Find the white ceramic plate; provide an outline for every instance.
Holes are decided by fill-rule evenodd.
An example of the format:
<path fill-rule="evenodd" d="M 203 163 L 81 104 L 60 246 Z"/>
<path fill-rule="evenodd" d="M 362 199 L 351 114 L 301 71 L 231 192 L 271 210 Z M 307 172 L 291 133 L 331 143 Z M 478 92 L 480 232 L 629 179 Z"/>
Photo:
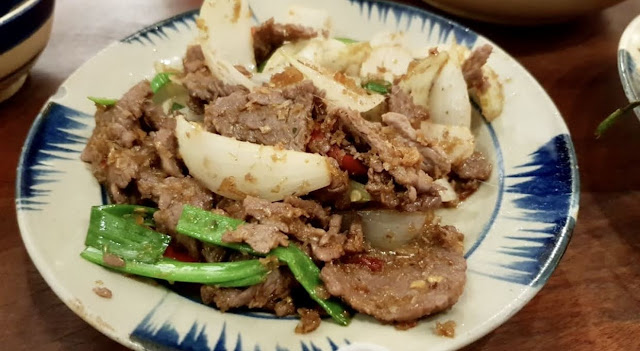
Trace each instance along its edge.
<path fill-rule="evenodd" d="M 625 93 L 630 102 L 640 100 L 640 16 L 638 16 L 627 26 L 620 39 L 618 49 L 618 70 Z M 640 107 L 635 109 L 635 112 L 640 120 Z"/>
<path fill-rule="evenodd" d="M 426 319 L 413 329 L 401 331 L 362 315 L 356 315 L 350 327 L 341 327 L 328 320 L 310 335 L 294 334 L 295 319 L 276 319 L 260 313 L 223 313 L 177 294 L 162 286 L 125 277 L 84 261 L 79 257 L 88 223 L 90 206 L 103 203 L 106 197 L 79 155 L 92 131 L 94 106 L 85 96 L 118 97 L 139 80 L 152 77 L 154 61 L 183 55 L 195 32 L 195 11 L 163 21 L 111 45 L 76 71 L 50 100 L 35 121 L 24 146 L 18 170 L 16 200 L 18 219 L 24 242 L 36 266 L 57 295 L 75 312 L 106 335 L 133 349 L 153 349 L 162 346 L 172 349 L 197 350 L 366 350 L 357 345 L 369 345 L 369 350 L 442 350 L 459 348 L 483 336 L 511 317 L 539 291 L 559 261 L 568 243 L 577 213 L 579 181 L 575 154 L 567 129 L 557 109 L 538 83 L 511 57 L 496 47 L 489 62 L 504 81 L 506 100 L 503 115 L 490 125 L 477 116 L 473 124 L 479 147 L 495 165 L 492 178 L 456 210 L 442 211 L 443 222 L 456 225 L 465 235 L 466 256 L 468 260 L 468 282 L 461 300 L 449 311 Z M 421 47 L 457 41 L 469 47 L 485 44 L 488 40 L 461 26 L 422 10 L 392 3 L 363 0 L 324 0 L 322 6 L 331 12 L 336 36 L 365 39 L 382 30 L 405 30 L 413 44 Z M 255 21 L 263 21 L 285 10 L 293 3 L 312 7 L 317 3 L 311 0 L 250 0 Z M 436 321 L 454 320 L 457 324 L 455 339 L 434 335 Z M 114 293 L 111 299 L 100 298 L 93 290 L 99 280 Z"/>

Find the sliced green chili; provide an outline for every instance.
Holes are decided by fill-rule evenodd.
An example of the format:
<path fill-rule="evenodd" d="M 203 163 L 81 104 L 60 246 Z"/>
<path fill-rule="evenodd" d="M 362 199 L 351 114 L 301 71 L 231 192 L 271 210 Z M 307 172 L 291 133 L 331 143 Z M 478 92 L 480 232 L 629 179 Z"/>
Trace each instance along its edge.
<path fill-rule="evenodd" d="M 117 103 L 118 99 L 114 99 L 98 97 L 89 96 L 87 98 L 96 104 L 108 107 L 109 106 L 113 106 Z"/>

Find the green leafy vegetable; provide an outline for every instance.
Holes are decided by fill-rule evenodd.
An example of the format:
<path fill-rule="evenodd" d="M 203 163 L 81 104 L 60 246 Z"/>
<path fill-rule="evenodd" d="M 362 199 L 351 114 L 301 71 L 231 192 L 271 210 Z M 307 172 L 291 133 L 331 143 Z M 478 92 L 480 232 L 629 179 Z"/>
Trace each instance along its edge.
<path fill-rule="evenodd" d="M 236 228 L 244 223 L 243 221 L 212 213 L 189 205 L 185 205 L 176 229 L 180 233 L 197 239 L 204 242 L 229 248 L 255 255 L 261 255 L 245 244 L 228 243 L 221 240 L 225 232 Z M 286 263 L 293 274 L 313 299 L 340 325 L 349 325 L 349 314 L 338 301 L 331 299 L 322 299 L 317 292 L 322 283 L 319 276 L 320 271 L 310 257 L 294 244 L 290 243 L 288 247 L 279 247 L 272 250 L 269 254 L 275 256 L 281 261 Z"/>
<path fill-rule="evenodd" d="M 371 81 L 367 82 L 362 85 L 365 89 L 381 94 L 388 94 L 392 85 L 391 83 L 383 80 L 374 80 L 376 81 Z"/>
<path fill-rule="evenodd" d="M 342 37 L 338 37 L 334 38 L 334 39 L 347 44 L 359 43 L 357 42 L 359 41 L 350 38 Z"/>
<path fill-rule="evenodd" d="M 163 87 L 171 81 L 170 76 L 174 73 L 168 72 L 163 72 L 155 75 L 155 76 L 151 81 L 151 89 L 154 94 L 156 93 Z"/>
<path fill-rule="evenodd" d="M 95 97 L 89 96 L 87 98 L 96 104 L 104 106 L 112 106 L 116 104 L 118 100 L 116 99 L 103 98 L 99 97 Z"/>
<path fill-rule="evenodd" d="M 124 273 L 176 282 L 198 283 L 231 287 L 254 285 L 262 281 L 269 270 L 258 260 L 250 260 L 234 262 L 214 263 L 197 263 L 183 262 L 165 258 L 159 260 L 153 264 L 134 261 L 125 260 L 123 265 L 115 265 L 105 262 L 105 255 L 99 249 L 88 247 L 80 254 L 83 258 L 93 263 Z"/>
<path fill-rule="evenodd" d="M 107 205 L 105 206 L 96 206 L 91 208 L 90 223 L 85 242 L 86 246 L 93 247 L 103 252 L 112 254 L 125 260 L 134 260 L 147 263 L 153 263 L 161 258 L 171 239 L 169 236 L 151 230 L 149 226 L 153 225 L 152 216 L 156 209 L 132 205 Z"/>
<path fill-rule="evenodd" d="M 599 124 L 595 132 L 596 138 L 600 138 L 603 134 L 605 132 L 618 120 L 627 113 L 640 105 L 640 101 L 635 101 L 622 108 L 618 109 L 615 111 Z"/>

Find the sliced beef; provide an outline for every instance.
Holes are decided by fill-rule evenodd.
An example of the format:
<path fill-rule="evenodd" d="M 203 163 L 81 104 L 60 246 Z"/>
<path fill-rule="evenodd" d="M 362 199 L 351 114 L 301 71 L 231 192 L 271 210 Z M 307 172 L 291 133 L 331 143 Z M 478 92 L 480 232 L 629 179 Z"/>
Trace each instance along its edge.
<path fill-rule="evenodd" d="M 292 289 L 295 285 L 295 280 L 289 272 L 285 272 L 279 269 L 273 269 L 267 276 L 264 282 L 244 289 L 228 288 L 220 288 L 213 286 L 202 285 L 201 290 L 201 297 L 204 304 L 215 304 L 220 310 L 224 312 L 228 310 L 244 307 L 274 311 L 279 316 L 290 314 L 296 310 L 286 306 L 292 303 L 290 295 Z"/>
<path fill-rule="evenodd" d="M 463 236 L 452 227 L 433 226 L 430 230 L 410 244 L 393 252 L 381 252 L 370 248 L 366 253 L 347 257 L 341 261 L 331 262 L 325 265 L 321 272 L 321 278 L 330 294 L 341 298 L 357 311 L 371 315 L 384 322 L 411 322 L 431 314 L 447 309 L 457 301 L 464 288 L 466 263 L 463 257 L 462 246 Z"/>
<path fill-rule="evenodd" d="M 178 146 L 177 139 L 175 135 L 175 130 L 176 122 L 174 118 L 166 118 L 160 125 L 160 129 L 154 132 L 150 133 L 153 143 L 161 162 L 161 169 L 170 176 L 177 177 L 183 177 L 182 164 L 178 152 Z"/>
<path fill-rule="evenodd" d="M 492 169 L 492 165 L 482 153 L 476 150 L 471 156 L 466 159 L 460 164 L 455 166 L 453 170 L 459 178 L 466 180 L 486 180 L 490 177 Z"/>
<path fill-rule="evenodd" d="M 341 257 L 345 252 L 344 246 L 347 240 L 347 236 L 343 233 L 340 233 L 340 229 L 342 220 L 341 216 L 334 215 L 329 220 L 326 228 L 317 228 L 306 222 L 313 216 L 303 209 L 293 206 L 289 203 L 281 202 L 271 202 L 261 199 L 248 196 L 243 200 L 243 206 L 246 214 L 252 217 L 261 224 L 275 227 L 280 231 L 293 237 L 305 244 L 308 244 L 311 248 L 312 257 L 325 262 Z"/>
<path fill-rule="evenodd" d="M 299 334 L 304 334 L 309 333 L 315 330 L 320 326 L 321 320 L 319 312 L 316 310 L 305 308 L 301 308 L 297 310 L 300 317 L 300 321 L 296 327 L 295 332 Z"/>
<path fill-rule="evenodd" d="M 402 114 L 393 112 L 382 114 L 382 121 L 389 126 L 410 146 L 416 148 L 422 157 L 421 169 L 434 178 L 440 178 L 448 174 L 451 170 L 451 163 L 448 157 L 441 149 L 427 145 L 419 141 L 417 132 L 411 124 L 408 117 Z"/>
<path fill-rule="evenodd" d="M 392 88 L 388 98 L 388 103 L 389 111 L 402 114 L 406 116 L 414 127 L 418 128 L 421 121 L 427 120 L 429 117 L 428 112 L 423 106 L 415 105 L 411 96 L 403 91 L 399 86 L 395 85 Z"/>
<path fill-rule="evenodd" d="M 274 19 L 270 18 L 259 26 L 252 28 L 254 51 L 256 62 L 258 64 L 268 59 L 272 52 L 279 47 L 286 41 L 295 41 L 305 39 L 309 39 L 317 36 L 317 32 L 312 28 L 306 27 L 300 25 L 275 23 Z"/>
<path fill-rule="evenodd" d="M 128 187 L 132 180 L 137 178 L 142 171 L 150 167 L 157 159 L 154 148 L 146 132 L 141 128 L 140 119 L 144 113 L 144 107 L 151 95 L 149 81 L 142 81 L 125 93 L 113 107 L 98 107 L 95 117 L 96 126 L 81 156 L 82 160 L 90 164 L 92 172 L 99 182 L 105 184 L 113 201 L 117 203 L 135 202 L 135 196 Z"/>
<path fill-rule="evenodd" d="M 409 187 L 405 190 L 400 190 L 396 189 L 396 185 L 392 176 L 387 172 L 374 172 L 371 168 L 368 175 L 368 181 L 365 188 L 374 200 L 387 208 L 396 209 L 412 212 L 417 211 L 426 211 L 438 208 L 442 203 L 439 195 L 430 193 L 418 193 L 415 188 Z"/>
<path fill-rule="evenodd" d="M 362 220 L 360 216 L 356 214 L 354 219 L 349 226 L 347 237 L 344 247 L 345 252 L 350 253 L 358 253 L 364 251 L 365 246 L 363 229 L 362 226 Z"/>
<path fill-rule="evenodd" d="M 219 262 L 223 262 L 227 259 L 229 255 L 226 249 L 220 246 L 204 243 L 202 244 L 201 255 L 205 262 L 214 263 Z"/>
<path fill-rule="evenodd" d="M 339 108 L 334 108 L 329 110 L 329 114 L 335 114 L 348 131 L 352 133 L 354 136 L 363 140 L 371 147 L 371 153 L 375 155 L 375 158 L 368 158 L 366 162 L 370 168 L 377 172 L 388 171 L 393 177 L 397 183 L 408 188 L 413 188 L 419 193 L 425 193 L 436 194 L 437 190 L 433 184 L 433 179 L 420 168 L 422 159 L 421 155 L 416 148 L 400 144 L 389 138 L 383 133 L 381 124 L 367 121 L 356 111 Z"/>
<path fill-rule="evenodd" d="M 488 88 L 490 83 L 485 79 L 482 68 L 486 63 L 492 51 L 492 46 L 486 44 L 474 50 L 471 54 L 463 63 L 461 68 L 465 80 L 469 89 L 474 88 L 478 89 L 478 91 L 483 92 Z"/>
<path fill-rule="evenodd" d="M 279 246 L 288 246 L 288 241 L 287 236 L 280 231 L 275 225 L 250 223 L 238 227 L 237 229 L 225 233 L 222 238 L 223 242 L 236 243 L 246 243 L 257 252 L 265 254 Z"/>
<path fill-rule="evenodd" d="M 292 196 L 288 196 L 284 198 L 284 202 L 302 210 L 305 211 L 308 217 L 318 220 L 322 225 L 322 226 L 326 226 L 329 222 L 329 210 L 322 207 L 318 202 L 311 200 L 305 200 L 298 197 Z"/>
<path fill-rule="evenodd" d="M 311 116 L 313 105 L 313 93 L 314 89 L 310 82 L 306 81 L 286 88 L 282 91 L 266 88 L 259 88 L 250 93 L 242 92 L 237 92 L 225 97 L 219 98 L 205 108 L 205 126 L 207 130 L 243 141 L 266 145 L 280 145 L 289 149 L 303 151 L 309 137 L 312 124 Z"/>
<path fill-rule="evenodd" d="M 222 96 L 227 96 L 238 91 L 248 91 L 244 87 L 236 85 L 226 85 L 219 79 L 213 76 L 206 65 L 204 56 L 201 47 L 198 45 L 188 46 L 186 54 L 183 60 L 183 64 L 185 71 L 185 75 L 181 79 L 183 84 L 187 89 L 192 100 L 189 107 L 199 113 L 202 113 L 204 104 Z"/>
<path fill-rule="evenodd" d="M 154 215 L 154 219 L 156 223 L 158 230 L 173 236 L 178 244 L 182 246 L 188 251 L 189 255 L 196 259 L 200 258 L 200 249 L 197 241 L 193 238 L 176 233 L 175 229 L 182 212 L 183 205 L 187 204 L 207 210 L 211 209 L 213 197 L 211 192 L 194 179 L 189 176 L 180 178 L 172 177 L 168 177 L 160 171 L 156 170 L 151 170 L 144 173 L 141 178 L 137 181 L 137 185 L 142 197 L 153 201 L 157 203 L 159 209 Z"/>

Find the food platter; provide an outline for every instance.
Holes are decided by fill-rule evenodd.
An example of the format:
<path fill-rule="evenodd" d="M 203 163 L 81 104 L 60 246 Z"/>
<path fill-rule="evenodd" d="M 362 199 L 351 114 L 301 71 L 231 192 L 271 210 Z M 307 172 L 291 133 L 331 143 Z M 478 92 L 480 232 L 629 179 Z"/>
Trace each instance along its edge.
<path fill-rule="evenodd" d="M 568 131 L 556 107 L 534 78 L 511 57 L 496 46 L 489 62 L 504 82 L 505 102 L 503 114 L 489 125 L 476 115 L 472 124 L 478 147 L 494 165 L 492 176 L 480 189 L 457 208 L 440 212 L 443 223 L 455 225 L 465 236 L 465 255 L 468 265 L 466 289 L 459 302 L 447 311 L 425 319 L 412 329 L 401 331 L 362 315 L 356 315 L 350 326 L 344 327 L 328 322 L 311 334 L 301 335 L 292 333 L 297 321 L 292 318 L 277 319 L 262 313 L 223 313 L 172 291 L 165 286 L 119 275 L 80 259 L 89 220 L 89 207 L 106 203 L 106 195 L 79 157 L 93 128 L 95 107 L 86 95 L 120 96 L 136 82 L 153 76 L 154 61 L 182 57 L 196 30 L 196 12 L 188 12 L 150 26 L 108 47 L 81 67 L 64 82 L 36 119 L 26 140 L 18 168 L 16 202 L 19 224 L 25 245 L 39 271 L 58 296 L 76 313 L 104 334 L 133 349 L 171 348 L 189 350 L 423 350 L 427 344 L 430 350 L 457 349 L 485 335 L 512 316 L 540 290 L 561 258 L 570 238 L 577 214 L 579 181 L 576 158 Z M 404 31 L 412 44 L 421 46 L 456 43 L 472 48 L 491 42 L 466 28 L 423 10 L 388 2 L 344 0 L 331 0 L 322 4 L 331 13 L 335 35 L 362 40 L 379 31 Z M 261 22 L 294 4 L 313 7 L 314 1 L 249 1 L 255 23 Z M 435 323 L 449 320 L 457 322 L 456 337 L 446 338 L 434 334 Z M 97 296 L 94 287 L 107 287 L 112 293 L 110 300 Z"/>

